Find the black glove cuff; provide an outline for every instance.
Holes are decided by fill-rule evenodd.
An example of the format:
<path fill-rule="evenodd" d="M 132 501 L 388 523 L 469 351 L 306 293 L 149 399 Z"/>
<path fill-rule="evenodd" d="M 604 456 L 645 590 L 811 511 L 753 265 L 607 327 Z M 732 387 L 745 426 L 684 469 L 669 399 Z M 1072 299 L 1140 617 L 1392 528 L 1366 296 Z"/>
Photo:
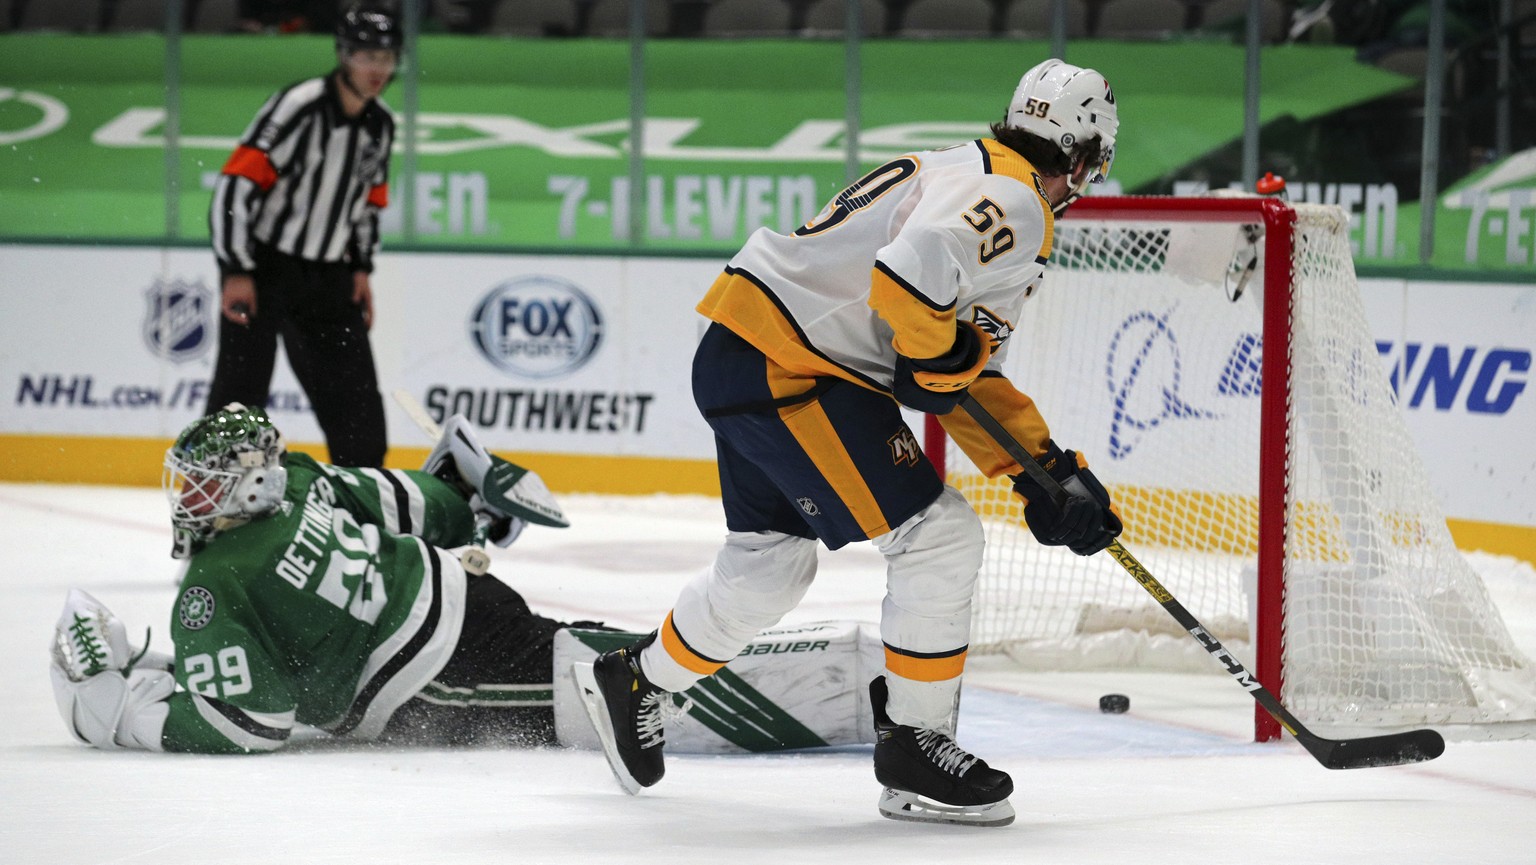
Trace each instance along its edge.
<path fill-rule="evenodd" d="M 950 350 L 940 356 L 924 359 L 908 358 L 911 367 L 928 372 L 943 373 L 951 373 L 967 369 L 977 363 L 981 349 L 981 342 L 976 329 L 967 326 L 962 322 L 957 322 L 955 339 Z"/>
<path fill-rule="evenodd" d="M 944 393 L 927 390 L 915 382 L 913 372 L 914 360 L 898 354 L 893 374 L 892 395 L 902 406 L 928 414 L 941 415 L 950 413 L 966 395 L 965 389 Z"/>
<path fill-rule="evenodd" d="M 1060 483 L 1064 483 L 1078 472 L 1076 453 L 1070 450 L 1064 451 L 1048 438 L 1045 443 L 1045 453 L 1035 458 L 1049 475 Z M 1026 472 L 1009 476 L 1014 483 L 1014 491 L 1030 502 L 1051 500 L 1041 485 Z"/>

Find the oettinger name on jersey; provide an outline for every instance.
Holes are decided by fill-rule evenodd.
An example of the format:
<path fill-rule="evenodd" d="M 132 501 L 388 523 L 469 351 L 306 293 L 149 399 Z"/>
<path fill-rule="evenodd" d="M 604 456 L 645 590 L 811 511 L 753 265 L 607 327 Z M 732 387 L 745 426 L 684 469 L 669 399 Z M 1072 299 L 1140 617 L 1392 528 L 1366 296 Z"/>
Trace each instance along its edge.
<path fill-rule="evenodd" d="M 360 525 L 347 509 L 335 508 L 336 492 L 325 478 L 317 478 L 306 496 L 300 526 L 276 567 L 276 574 L 302 590 L 321 564 L 326 567 L 315 593 L 362 622 L 374 625 L 388 600 L 383 581 L 372 565 L 380 546 L 379 528 L 372 523 Z M 324 545 L 333 535 L 340 547 L 324 559 Z M 350 587 L 347 578 L 354 578 Z"/>

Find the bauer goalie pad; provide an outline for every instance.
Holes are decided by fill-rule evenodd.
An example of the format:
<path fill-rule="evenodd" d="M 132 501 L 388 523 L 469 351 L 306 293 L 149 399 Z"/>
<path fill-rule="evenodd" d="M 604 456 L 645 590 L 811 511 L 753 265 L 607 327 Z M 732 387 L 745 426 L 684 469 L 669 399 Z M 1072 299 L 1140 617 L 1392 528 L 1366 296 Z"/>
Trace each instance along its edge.
<path fill-rule="evenodd" d="M 876 625 L 839 620 L 765 630 L 723 669 L 683 692 L 692 705 L 666 724 L 667 752 L 715 754 L 760 752 L 874 742 L 874 722 L 868 694 L 868 682 L 884 673 L 884 654 Z M 554 710 L 557 739 L 565 746 L 596 750 L 601 748 L 569 670 L 575 662 L 591 663 L 600 654 L 637 641 L 642 634 L 566 628 L 556 634 L 554 642 Z"/>

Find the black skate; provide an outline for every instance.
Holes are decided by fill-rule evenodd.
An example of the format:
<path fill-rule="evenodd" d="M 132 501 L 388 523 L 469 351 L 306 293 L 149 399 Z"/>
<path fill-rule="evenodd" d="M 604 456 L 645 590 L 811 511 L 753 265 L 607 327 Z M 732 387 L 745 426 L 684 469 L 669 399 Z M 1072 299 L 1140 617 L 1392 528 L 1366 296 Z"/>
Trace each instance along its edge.
<path fill-rule="evenodd" d="M 925 822 L 954 823 L 981 826 L 1008 826 L 1016 815 L 1007 800 L 1014 788 L 1009 774 L 989 767 L 986 763 L 958 746 L 952 738 L 940 731 L 897 725 L 886 715 L 887 688 L 884 676 L 871 681 L 870 688 L 877 738 L 874 757 L 876 779 L 885 787 L 879 802 L 880 814 L 892 819 Z"/>
<path fill-rule="evenodd" d="M 605 755 L 616 779 L 624 791 L 634 796 L 641 788 L 655 785 L 664 776 L 664 709 L 671 701 L 671 694 L 650 684 L 639 668 L 639 652 L 656 637 L 653 633 L 636 644 L 600 655 L 593 664 L 573 664 L 573 674 L 584 705 L 602 744 Z"/>

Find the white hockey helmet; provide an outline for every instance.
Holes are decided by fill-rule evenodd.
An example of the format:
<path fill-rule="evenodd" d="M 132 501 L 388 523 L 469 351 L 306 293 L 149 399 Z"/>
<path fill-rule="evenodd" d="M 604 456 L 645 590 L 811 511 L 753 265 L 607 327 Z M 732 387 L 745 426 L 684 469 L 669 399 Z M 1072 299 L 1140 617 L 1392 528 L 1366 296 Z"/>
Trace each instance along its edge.
<path fill-rule="evenodd" d="M 286 451 L 281 435 L 263 411 L 234 403 L 197 420 L 183 430 L 165 456 L 162 484 L 171 506 L 175 538 L 172 556 L 186 559 L 214 534 L 275 510 L 283 501 L 287 478 L 283 460 Z"/>
<path fill-rule="evenodd" d="M 1092 141 L 1098 141 L 1098 156 L 1081 182 L 1074 185 L 1066 201 L 1057 206 L 1059 210 L 1082 195 L 1087 183 L 1100 183 L 1108 176 L 1114 156 L 1118 117 L 1115 96 L 1107 81 L 1098 71 L 1068 64 L 1058 59 L 1049 59 L 1032 68 L 1023 75 L 1008 107 L 1004 120 L 1004 125 L 1022 129 L 1053 144 L 1074 162 L 1078 154 L 1088 152 Z"/>

